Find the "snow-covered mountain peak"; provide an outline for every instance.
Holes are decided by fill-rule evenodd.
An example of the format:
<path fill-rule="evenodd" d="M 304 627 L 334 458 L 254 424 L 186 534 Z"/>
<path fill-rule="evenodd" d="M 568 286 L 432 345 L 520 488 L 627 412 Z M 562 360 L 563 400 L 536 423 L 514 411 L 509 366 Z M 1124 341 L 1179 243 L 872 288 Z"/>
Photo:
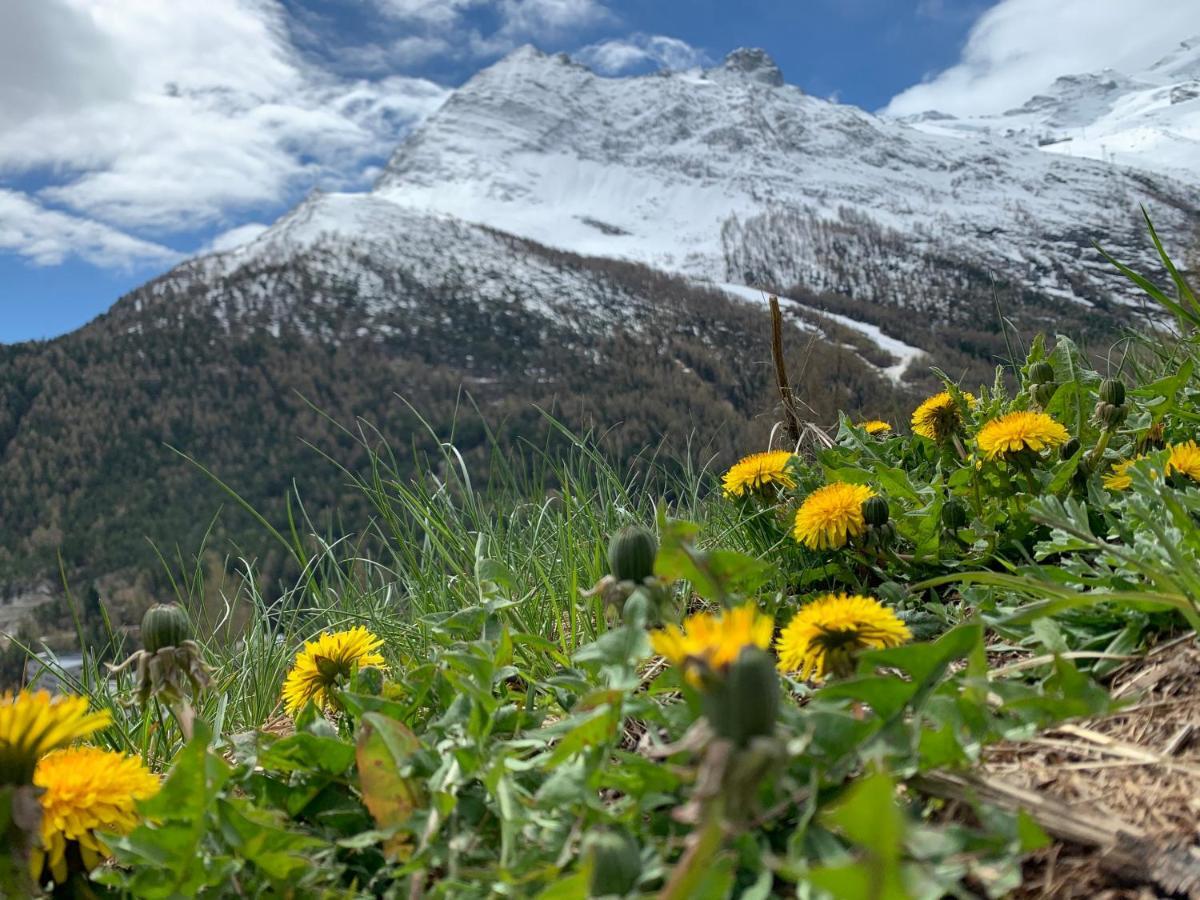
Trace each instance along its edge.
<path fill-rule="evenodd" d="M 488 258 L 489 271 L 504 269 L 489 234 L 502 232 L 586 256 L 627 259 L 714 283 L 803 287 L 943 314 L 961 285 L 990 274 L 1049 299 L 1096 304 L 1134 296 L 1092 249 L 1094 239 L 1134 266 L 1154 264 L 1139 219 L 1139 206 L 1147 204 L 1163 234 L 1189 238 L 1200 219 L 1200 188 L 1164 177 L 1046 152 L 978 129 L 966 139 L 960 121 L 929 117 L 916 126 L 810 96 L 784 82 L 776 64 L 762 51 L 740 48 L 716 68 L 627 77 L 604 77 L 569 59 L 524 47 L 474 76 L 399 146 L 371 194 L 317 195 L 222 265 L 223 272 L 261 256 L 272 262 L 316 252 L 353 269 L 353 253 L 337 253 L 337 244 L 410 259 L 413 271 L 438 271 L 437 256 Z M 1120 107 L 1126 76 L 1104 73 L 1093 77 L 1062 79 L 1025 119 L 1068 122 L 1088 98 Z M 930 278 L 941 278 L 946 289 L 926 290 Z"/>
<path fill-rule="evenodd" d="M 765 50 L 758 48 L 738 48 L 727 55 L 721 65 L 704 71 L 705 76 L 711 79 L 734 78 L 747 79 L 774 87 L 781 87 L 785 83 L 782 72 L 774 60 Z"/>
<path fill-rule="evenodd" d="M 1175 49 L 1146 70 L 1148 74 L 1162 77 L 1169 80 L 1184 79 L 1200 79 L 1200 34 L 1180 42 Z"/>
<path fill-rule="evenodd" d="M 1064 156 L 1084 157 L 1165 174 L 1200 185 L 1200 36 L 1183 41 L 1154 64 L 1142 70 L 1125 72 L 1106 69 L 1099 72 L 1064 75 L 1020 106 L 996 115 L 954 117 L 932 111 L 902 120 L 932 134 L 976 138 L 985 133 Z"/>
<path fill-rule="evenodd" d="M 1098 162 L 1053 156 L 981 133 L 968 142 L 953 130 L 961 120 L 928 120 L 918 128 L 804 94 L 783 81 L 777 65 L 761 50 L 739 49 L 713 69 L 627 77 L 604 77 L 561 57 L 523 48 L 468 81 L 397 150 L 375 190 L 374 199 L 449 215 L 586 255 L 621 257 L 715 281 L 802 281 L 820 289 L 875 292 L 870 283 L 853 287 L 831 275 L 815 235 L 826 227 L 893 234 L 909 253 L 949 255 L 1034 283 L 1059 296 L 1090 299 L 1074 271 L 1093 238 L 1105 236 L 1118 246 L 1138 246 L 1137 206 L 1150 202 L 1167 231 L 1200 207 L 1197 190 L 1130 177 Z M 1080 113 L 1085 96 L 1098 105 L 1119 102 L 1123 81 L 1114 72 L 1093 78 L 1065 79 L 1026 116 L 1073 122 L 1099 112 Z"/>
<path fill-rule="evenodd" d="M 547 53 L 530 44 L 525 44 L 509 53 L 491 65 L 479 71 L 462 86 L 461 91 L 479 90 L 482 85 L 504 85 L 517 86 L 526 82 L 550 79 L 561 81 L 567 71 L 574 70 L 583 73 L 590 73 L 589 69 L 565 53 Z"/>
<path fill-rule="evenodd" d="M 1068 75 L 1057 78 L 1046 93 L 1035 95 L 1019 107 L 1005 112 L 1007 117 L 1036 116 L 1049 127 L 1069 127 L 1086 126 L 1111 111 L 1124 95 L 1139 84 L 1135 81 L 1111 69 L 1106 69 L 1101 72 L 1081 75 Z"/>

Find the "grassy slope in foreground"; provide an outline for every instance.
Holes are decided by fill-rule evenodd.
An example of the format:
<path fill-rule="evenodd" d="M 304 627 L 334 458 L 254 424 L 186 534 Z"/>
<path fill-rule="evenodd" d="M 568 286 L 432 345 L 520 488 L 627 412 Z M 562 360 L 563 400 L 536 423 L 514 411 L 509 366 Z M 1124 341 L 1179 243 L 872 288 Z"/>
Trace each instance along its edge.
<path fill-rule="evenodd" d="M 278 602 L 264 601 L 252 576 L 228 587 L 228 612 L 210 620 L 193 602 L 203 579 L 180 572 L 179 591 L 212 672 L 212 685 L 126 706 L 137 684 L 132 668 L 110 680 L 89 666 L 76 688 L 115 717 L 98 740 L 118 753 L 136 754 L 167 775 L 160 794 L 143 809 L 153 819 L 110 845 L 120 866 L 96 876 L 137 896 L 272 891 L 437 897 L 590 895 L 916 897 L 1000 895 L 1020 886 L 1025 858 L 1068 830 L 1062 806 L 980 779 L 988 751 L 1070 720 L 1102 720 L 1115 706 L 1106 685 L 1124 664 L 1154 644 L 1193 643 L 1200 618 L 1200 448 L 1196 447 L 1200 310 L 1180 279 L 1176 292 L 1181 337 L 1131 336 L 1110 372 L 1094 372 L 1068 338 L 1036 343 L 1009 378 L 929 398 L 912 435 L 840 421 L 830 446 L 747 461 L 714 492 L 716 474 L 685 464 L 645 468 L 631 481 L 584 442 L 563 462 L 546 462 L 530 481 L 514 470 L 503 497 L 481 495 L 453 447 L 443 448 L 443 467 L 405 480 L 383 453 L 358 487 L 375 513 L 371 532 L 329 543 L 276 533 L 304 573 Z M 1188 855 L 1172 846 L 1181 836 L 1142 829 L 1125 848 L 1125 877 L 1175 892 L 1187 877 Z M 607 537 L 631 522 L 655 531 L 654 573 L 639 584 L 605 579 Z M 974 814 L 949 815 L 930 797 L 989 798 Z M 285 715 L 279 695 L 284 684 L 324 688 L 321 709 L 292 689 Z M 1185 741 L 1164 768 L 1200 766 Z"/>

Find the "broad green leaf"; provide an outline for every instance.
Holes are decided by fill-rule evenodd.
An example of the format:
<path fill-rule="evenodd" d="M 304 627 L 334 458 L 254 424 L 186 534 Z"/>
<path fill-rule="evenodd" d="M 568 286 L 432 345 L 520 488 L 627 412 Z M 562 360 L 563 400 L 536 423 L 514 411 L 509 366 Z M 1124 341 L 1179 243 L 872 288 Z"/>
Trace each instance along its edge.
<path fill-rule="evenodd" d="M 410 729 L 396 721 L 374 713 L 367 713 L 363 718 L 357 739 L 356 758 L 359 782 L 363 801 L 379 829 L 393 830 L 403 826 L 422 803 L 422 792 L 419 779 L 402 774 L 412 757 L 421 749 L 421 742 Z M 398 836 L 385 843 L 385 850 L 394 857 L 402 856 L 407 846 L 407 838 Z"/>
<path fill-rule="evenodd" d="M 895 802 L 895 784 L 889 775 L 879 772 L 865 776 L 855 783 L 840 802 L 821 816 L 824 823 L 842 832 L 852 842 L 866 851 L 856 863 L 813 870 L 809 876 L 809 882 L 842 900 L 908 900 L 909 895 L 904 887 L 899 863 L 904 833 L 904 819 Z"/>
<path fill-rule="evenodd" d="M 236 803 L 222 799 L 217 805 L 219 823 L 228 845 L 236 849 L 239 856 L 251 862 L 271 879 L 279 883 L 290 884 L 312 869 L 311 853 L 328 847 L 326 842 L 311 836 L 282 828 L 268 816 L 243 802 Z"/>
<path fill-rule="evenodd" d="M 904 830 L 903 817 L 896 805 L 895 798 L 896 786 L 891 776 L 883 772 L 874 772 L 857 780 L 842 799 L 821 817 L 825 825 L 835 827 L 854 843 L 870 851 L 882 861 L 893 862 L 899 858 Z"/>
<path fill-rule="evenodd" d="M 354 762 L 354 747 L 340 738 L 323 736 L 302 732 L 285 737 L 268 744 L 259 752 L 259 765 L 268 770 L 309 772 L 315 771 L 333 775 L 343 775 Z"/>
<path fill-rule="evenodd" d="M 969 765 L 972 761 L 960 743 L 951 724 L 947 723 L 937 728 L 927 726 L 921 729 L 918 746 L 921 770 L 945 768 L 955 768 Z"/>
<path fill-rule="evenodd" d="M 179 753 L 173 762 L 170 773 L 158 794 L 141 805 L 142 812 L 149 818 L 160 821 L 194 821 L 202 816 L 232 775 L 232 769 L 223 759 L 209 751 L 211 735 L 206 724 L 197 718 L 193 738 Z"/>
<path fill-rule="evenodd" d="M 562 732 L 562 736 L 549 755 L 545 763 L 545 768 L 552 769 L 583 750 L 610 743 L 616 736 L 620 721 L 620 717 L 616 709 L 607 704 L 581 715 L 571 717 L 543 732 Z"/>

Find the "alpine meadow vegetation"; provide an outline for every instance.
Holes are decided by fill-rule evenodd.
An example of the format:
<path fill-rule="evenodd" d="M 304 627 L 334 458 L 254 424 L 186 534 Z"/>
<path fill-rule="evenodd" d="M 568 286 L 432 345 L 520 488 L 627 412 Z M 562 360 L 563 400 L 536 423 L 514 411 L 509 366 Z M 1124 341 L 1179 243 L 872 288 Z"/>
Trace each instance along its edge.
<path fill-rule="evenodd" d="M 1101 359 L 1063 335 L 1038 339 L 998 367 L 991 384 L 962 385 L 935 369 L 943 385 L 899 422 L 885 409 L 806 431 L 798 443 L 751 452 L 728 468 L 649 455 L 627 469 L 550 419 L 567 450 L 491 460 L 485 484 L 449 441 L 411 478 L 370 431 L 346 432 L 371 465 L 332 470 L 358 489 L 372 526 L 350 537 L 313 533 L 298 498 L 283 526 L 259 522 L 299 573 L 289 590 L 267 597 L 250 559 L 237 562 L 242 577 L 207 604 L 204 566 L 167 565 L 178 603 L 150 610 L 136 653 L 110 628 L 112 667 L 90 652 L 79 676 L 42 662 L 68 691 L 58 698 L 29 689 L 0 696 L 0 883 L 10 896 L 420 897 L 876 898 L 1003 897 L 1021 889 L 1031 857 L 1057 841 L 1088 844 L 1060 807 L 997 790 L 987 771 L 992 749 L 1112 713 L 1131 700 L 1112 691 L 1113 673 L 1163 646 L 1193 645 L 1200 622 L 1200 302 L 1150 230 L 1172 283 L 1168 290 L 1121 266 L 1162 308 L 1158 324 L 1128 334 Z M 1155 886 L 1149 842 L 1126 877 Z"/>

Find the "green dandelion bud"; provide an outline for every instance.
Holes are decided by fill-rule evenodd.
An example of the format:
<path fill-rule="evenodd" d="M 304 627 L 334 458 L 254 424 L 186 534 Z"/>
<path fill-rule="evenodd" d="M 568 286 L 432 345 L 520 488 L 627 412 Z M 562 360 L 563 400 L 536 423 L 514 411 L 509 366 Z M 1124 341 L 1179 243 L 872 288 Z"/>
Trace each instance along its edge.
<path fill-rule="evenodd" d="M 164 648 L 179 646 L 190 638 L 190 625 L 187 614 L 179 605 L 173 603 L 152 605 L 146 612 L 141 623 L 141 639 L 147 652 L 153 654 Z"/>
<path fill-rule="evenodd" d="M 705 716 L 718 735 L 742 747 L 754 738 L 768 736 L 773 733 L 779 712 L 780 698 L 779 680 L 774 659 L 768 653 L 756 646 L 746 646 L 740 653 L 726 674 L 723 682 L 705 695 Z"/>
<path fill-rule="evenodd" d="M 950 498 L 943 506 L 941 512 L 941 521 L 946 530 L 955 531 L 964 527 L 968 523 L 969 513 L 967 507 L 962 501 L 956 498 Z"/>
<path fill-rule="evenodd" d="M 592 870 L 589 891 L 589 897 L 625 896 L 635 888 L 641 876 L 642 866 L 640 848 L 627 832 L 607 829 L 589 834 L 583 845 L 583 858 L 591 860 Z"/>
<path fill-rule="evenodd" d="M 1116 406 L 1124 405 L 1126 394 L 1125 384 L 1119 379 L 1106 379 L 1100 384 L 1099 395 L 1101 401 Z"/>
<path fill-rule="evenodd" d="M 888 503 L 885 498 L 877 495 L 868 498 L 862 504 L 862 512 L 865 522 L 871 526 L 881 526 L 887 524 L 890 516 L 890 511 Z"/>
<path fill-rule="evenodd" d="M 653 574 L 653 567 L 658 548 L 654 535 L 646 529 L 636 526 L 626 526 L 612 536 L 608 549 L 608 560 L 611 573 L 618 581 L 633 581 L 639 583 Z"/>
<path fill-rule="evenodd" d="M 1101 400 L 1095 408 L 1095 418 L 1106 429 L 1113 430 L 1119 427 L 1124 421 L 1128 413 L 1128 408 L 1124 405 L 1117 405 Z"/>
<path fill-rule="evenodd" d="M 1052 366 L 1048 362 L 1042 361 L 1030 366 L 1029 375 L 1029 382 L 1032 384 L 1053 384 L 1055 381 L 1055 374 Z"/>
<path fill-rule="evenodd" d="M 1033 396 L 1038 405 L 1044 408 L 1048 406 L 1059 386 L 1052 382 L 1042 382 L 1033 387 Z"/>

